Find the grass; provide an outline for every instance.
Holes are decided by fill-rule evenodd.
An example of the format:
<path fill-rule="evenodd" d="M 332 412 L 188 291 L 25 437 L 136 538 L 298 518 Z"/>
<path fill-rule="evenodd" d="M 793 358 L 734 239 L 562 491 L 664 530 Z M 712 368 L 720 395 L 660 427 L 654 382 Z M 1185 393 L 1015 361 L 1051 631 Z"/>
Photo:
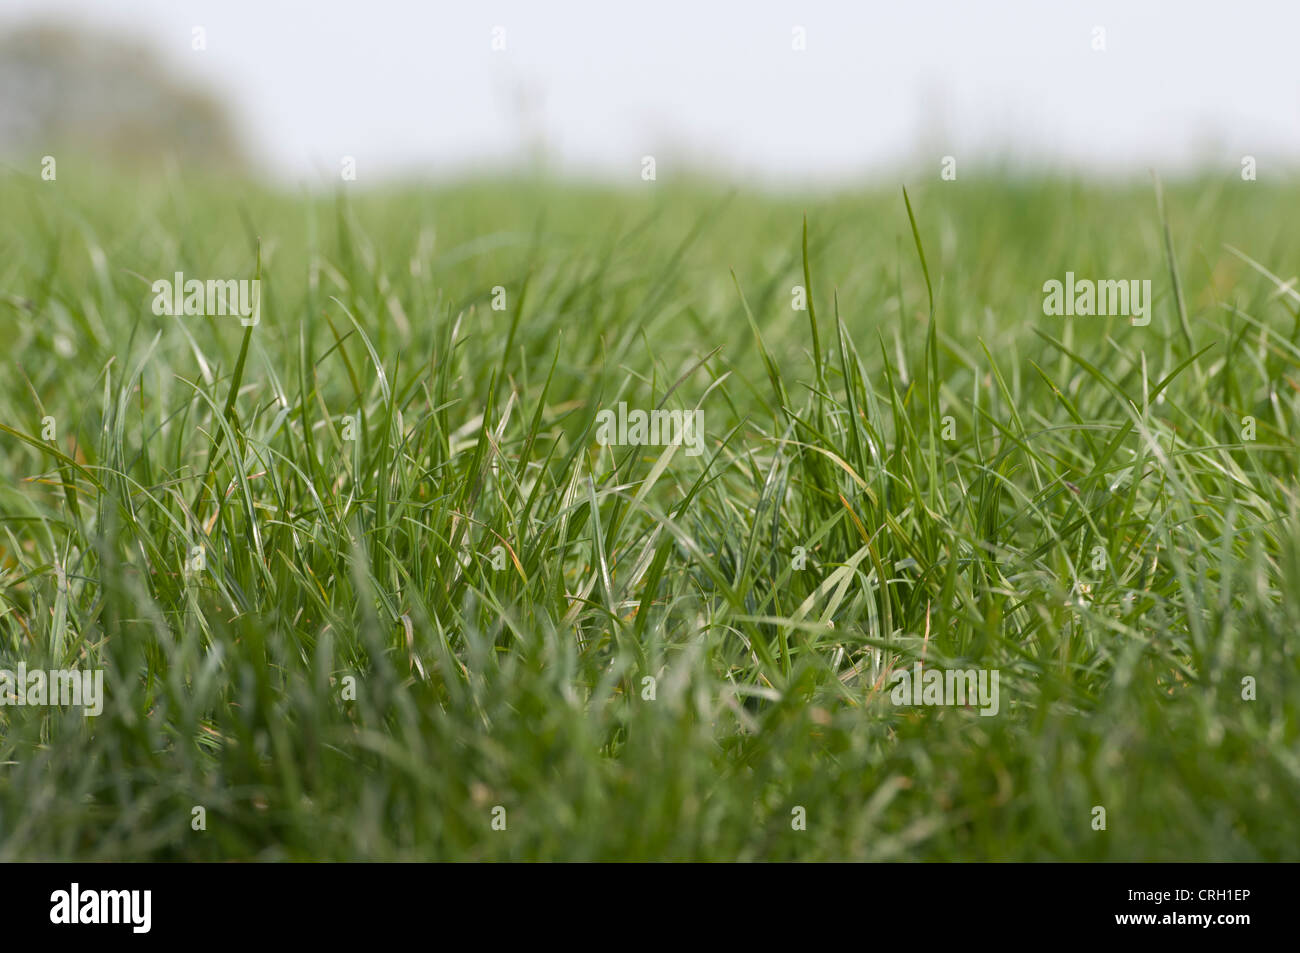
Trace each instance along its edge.
<path fill-rule="evenodd" d="M 641 183 L 624 191 L 522 180 L 292 196 L 233 182 L 131 179 L 61 162 L 56 183 L 11 171 L 0 180 L 0 329 L 8 343 L 0 400 L 0 668 L 103 668 L 107 700 L 98 719 L 72 708 L 0 706 L 0 859 L 1297 860 L 1300 830 L 1300 511 L 1296 492 L 1300 313 L 1289 279 L 1300 254 L 1296 184 L 1204 179 L 1153 187 L 997 176 L 823 196 L 728 194 L 704 184 Z M 1153 280 L 1153 321 L 1044 316 L 1042 284 L 1065 274 Z M 887 672 L 917 663 L 998 670 L 1001 710 L 892 705 Z M 179 271 L 196 278 L 262 278 L 262 319 L 154 316 L 149 283 Z M 595 415 L 618 405 L 703 411 L 706 450 L 598 444 Z M 810 289 L 807 311 L 792 308 L 793 286 Z"/>

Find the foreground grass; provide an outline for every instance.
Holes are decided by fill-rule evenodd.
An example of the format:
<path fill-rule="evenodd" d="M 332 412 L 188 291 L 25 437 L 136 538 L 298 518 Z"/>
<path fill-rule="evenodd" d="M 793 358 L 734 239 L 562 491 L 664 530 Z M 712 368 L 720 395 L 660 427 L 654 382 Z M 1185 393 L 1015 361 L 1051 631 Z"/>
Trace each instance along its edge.
<path fill-rule="evenodd" d="M 898 191 L 795 200 L 658 184 L 624 193 L 516 182 L 296 199 L 205 182 L 82 181 L 66 162 L 54 184 L 11 173 L 0 181 L 0 328 L 10 345 L 0 391 L 0 668 L 104 668 L 107 702 L 98 719 L 70 709 L 0 706 L 0 859 L 1297 859 L 1300 828 L 1297 625 L 1300 620 L 1300 535 L 1293 428 L 1300 360 L 1298 297 L 1242 258 L 1289 279 L 1300 251 L 1296 186 L 1209 180 L 1166 189 L 1162 220 L 1152 188 L 973 179 L 909 189 L 916 231 Z M 916 663 L 1000 671 L 1000 712 L 891 705 L 885 672 Z M 234 318 L 156 317 L 149 308 L 154 278 L 252 278 L 261 271 L 262 323 L 246 332 Z M 1065 274 L 1153 280 L 1153 320 L 1044 317 L 1041 284 Z M 598 444 L 596 412 L 618 405 L 703 410 L 706 452 Z M 811 310 L 792 309 L 792 286 L 811 286 Z"/>

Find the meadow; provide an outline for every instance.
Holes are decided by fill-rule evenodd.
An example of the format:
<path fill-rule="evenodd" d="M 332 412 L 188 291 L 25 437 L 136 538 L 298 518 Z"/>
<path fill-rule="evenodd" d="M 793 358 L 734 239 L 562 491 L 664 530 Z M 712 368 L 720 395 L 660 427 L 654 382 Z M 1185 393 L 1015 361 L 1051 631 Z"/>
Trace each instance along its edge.
<path fill-rule="evenodd" d="M 671 177 L 619 187 L 519 178 L 293 193 L 226 179 L 114 174 L 67 158 L 48 182 L 35 166 L 0 174 L 0 669 L 103 670 L 103 711 L 94 718 L 71 706 L 0 704 L 0 860 L 1300 860 L 1300 524 L 1294 420 L 1300 384 L 1299 181 L 1225 173 L 1172 182 L 1102 182 L 965 170 L 956 182 L 919 167 L 901 182 L 825 193 L 766 193 Z M 152 284 L 176 275 L 260 282 L 260 319 L 154 313 Z M 1149 324 L 1120 315 L 1045 314 L 1043 283 L 1065 277 L 1150 282 Z M 996 671 L 1000 704 L 897 704 L 889 687 L 896 671 Z M 701 453 L 666 442 L 597 439 L 598 417 L 621 406 L 702 422 Z"/>

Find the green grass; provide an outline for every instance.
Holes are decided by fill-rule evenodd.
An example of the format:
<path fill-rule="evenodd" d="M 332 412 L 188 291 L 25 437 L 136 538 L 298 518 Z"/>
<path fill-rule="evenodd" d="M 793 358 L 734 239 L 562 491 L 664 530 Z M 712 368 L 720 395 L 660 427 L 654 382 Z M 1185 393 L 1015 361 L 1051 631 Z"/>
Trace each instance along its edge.
<path fill-rule="evenodd" d="M 0 400 L 0 666 L 104 668 L 107 702 L 95 720 L 71 709 L 0 706 L 0 859 L 899 859 L 1300 860 L 1300 511 L 1296 490 L 1300 315 L 1297 298 L 1240 256 L 1288 280 L 1300 255 L 1300 185 L 1211 179 L 1165 185 L 1162 218 L 1152 186 L 973 176 L 849 194 L 780 197 L 661 182 L 620 191 L 522 181 L 295 196 L 215 181 L 134 180 L 60 162 L 57 183 L 13 172 L 0 177 L 0 330 L 8 344 Z M 915 663 L 999 670 L 1001 709 L 895 707 L 872 659 L 896 668 Z M 155 317 L 149 285 L 157 277 L 252 278 L 261 270 L 262 322 L 247 333 L 235 318 Z M 1042 283 L 1065 274 L 1153 280 L 1153 320 L 1044 317 Z M 706 452 L 598 445 L 595 414 L 618 405 L 703 410 Z M 792 286 L 811 287 L 809 311 L 792 310 Z M 191 830 L 192 807 L 206 808 L 207 830 Z"/>

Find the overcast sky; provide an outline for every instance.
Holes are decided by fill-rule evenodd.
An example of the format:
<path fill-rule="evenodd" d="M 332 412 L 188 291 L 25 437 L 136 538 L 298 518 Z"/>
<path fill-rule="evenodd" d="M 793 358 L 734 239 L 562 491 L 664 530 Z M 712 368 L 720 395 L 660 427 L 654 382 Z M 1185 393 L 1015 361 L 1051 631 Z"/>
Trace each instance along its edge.
<path fill-rule="evenodd" d="M 439 176 L 491 162 L 521 161 L 538 142 L 561 171 L 638 178 L 643 154 L 656 155 L 659 177 L 687 159 L 737 178 L 803 182 L 852 178 L 917 154 L 956 155 L 960 164 L 997 155 L 1098 171 L 1177 170 L 1200 158 L 1235 164 L 1245 153 L 1258 157 L 1260 173 L 1300 159 L 1300 2 L 1293 0 L 1070 2 L 1059 0 L 766 2 L 762 0 L 529 0 L 522 2 L 399 0 L 0 0 L 0 26 L 33 16 L 113 27 L 151 41 L 168 60 L 223 92 L 245 123 L 250 144 L 272 173 L 287 180 L 337 178 L 342 155 L 355 156 L 359 179 L 412 171 Z M 206 50 L 193 50 L 194 27 L 204 29 Z M 505 51 L 491 48 L 496 27 L 504 28 Z M 794 50 L 795 26 L 804 28 L 806 51 Z M 1104 51 L 1095 50 L 1098 27 L 1104 30 Z"/>

